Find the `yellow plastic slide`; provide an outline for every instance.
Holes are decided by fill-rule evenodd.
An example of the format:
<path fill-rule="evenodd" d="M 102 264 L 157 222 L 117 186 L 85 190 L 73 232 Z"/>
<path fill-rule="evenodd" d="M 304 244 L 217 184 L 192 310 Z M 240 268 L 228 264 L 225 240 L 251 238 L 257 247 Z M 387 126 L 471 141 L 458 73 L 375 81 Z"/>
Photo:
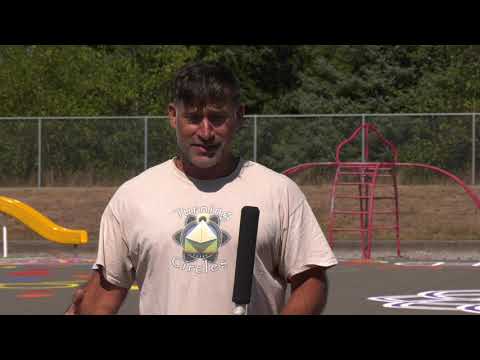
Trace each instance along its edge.
<path fill-rule="evenodd" d="M 70 230 L 57 225 L 48 218 L 29 206 L 19 201 L 5 197 L 0 196 L 0 213 L 3 213 L 17 219 L 33 231 L 49 241 L 67 245 L 83 245 L 88 243 L 88 235 L 86 231 L 82 230 Z"/>

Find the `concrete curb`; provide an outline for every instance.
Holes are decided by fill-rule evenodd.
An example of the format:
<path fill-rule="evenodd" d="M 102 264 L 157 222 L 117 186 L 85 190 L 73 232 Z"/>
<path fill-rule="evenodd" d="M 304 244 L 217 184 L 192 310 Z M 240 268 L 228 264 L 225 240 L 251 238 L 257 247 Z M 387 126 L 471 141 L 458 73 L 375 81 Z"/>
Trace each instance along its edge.
<path fill-rule="evenodd" d="M 443 260 L 466 261 L 480 261 L 480 240 L 467 240 L 463 241 L 405 241 L 401 243 L 401 254 L 403 259 L 422 260 Z M 338 257 L 347 259 L 356 258 L 361 258 L 360 242 L 356 241 L 338 241 L 335 245 L 333 250 Z M 375 241 L 372 247 L 372 258 L 379 259 L 391 259 L 397 257 L 397 249 L 395 241 Z"/>

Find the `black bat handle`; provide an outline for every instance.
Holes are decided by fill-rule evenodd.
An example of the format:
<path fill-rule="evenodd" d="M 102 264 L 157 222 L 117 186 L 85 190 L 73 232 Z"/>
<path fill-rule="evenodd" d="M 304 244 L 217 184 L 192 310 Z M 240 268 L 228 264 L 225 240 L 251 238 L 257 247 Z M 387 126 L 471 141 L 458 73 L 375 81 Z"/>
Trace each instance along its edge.
<path fill-rule="evenodd" d="M 233 314 L 246 315 L 246 306 L 250 304 L 256 248 L 260 211 L 257 207 L 247 207 L 242 208 L 239 236 L 235 274 L 235 278 L 233 296 L 232 300 L 236 306 Z"/>

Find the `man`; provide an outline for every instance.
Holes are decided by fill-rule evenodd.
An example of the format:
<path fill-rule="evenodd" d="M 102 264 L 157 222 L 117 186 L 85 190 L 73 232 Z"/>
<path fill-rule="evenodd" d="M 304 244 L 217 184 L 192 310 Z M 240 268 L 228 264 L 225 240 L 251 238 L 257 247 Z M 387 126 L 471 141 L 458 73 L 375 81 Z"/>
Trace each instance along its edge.
<path fill-rule="evenodd" d="M 261 212 L 259 225 L 251 303 L 248 314 L 268 314 L 300 315 L 321 314 L 327 299 L 327 269 L 338 264 L 303 194 L 295 183 L 286 177 L 255 163 L 235 158 L 232 152 L 232 141 L 243 120 L 245 108 L 240 102 L 240 87 L 234 75 L 222 65 L 200 63 L 187 66 L 179 72 L 174 82 L 173 101 L 168 108 L 170 124 L 177 131 L 178 157 L 150 169 L 121 186 L 108 205 L 102 217 L 99 241 L 99 249 L 95 269 L 87 286 L 74 297 L 74 303 L 66 313 L 73 314 L 116 314 L 135 280 L 140 287 L 140 314 L 165 314 L 188 315 L 231 314 L 233 309 L 232 298 L 241 210 L 244 206 L 257 206 Z M 292 292 L 286 303 L 287 283 L 291 283 Z"/>

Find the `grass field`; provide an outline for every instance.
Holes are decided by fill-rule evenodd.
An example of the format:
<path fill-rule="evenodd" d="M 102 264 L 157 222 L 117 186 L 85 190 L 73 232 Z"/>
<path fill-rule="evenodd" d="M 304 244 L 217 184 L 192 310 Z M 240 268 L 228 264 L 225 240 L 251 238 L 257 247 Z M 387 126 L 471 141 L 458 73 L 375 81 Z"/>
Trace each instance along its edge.
<path fill-rule="evenodd" d="M 401 237 L 402 241 L 417 240 L 480 240 L 480 213 L 475 207 L 473 203 L 460 187 L 453 185 L 449 186 L 437 185 L 420 185 L 416 186 L 399 186 Z M 100 217 L 106 205 L 116 189 L 112 187 L 104 188 L 95 188 L 0 188 L 0 195 L 10 197 L 26 203 L 47 216 L 59 225 L 70 228 L 87 230 L 92 240 L 97 239 Z M 301 185 L 319 221 L 325 230 L 328 219 L 330 203 L 330 185 Z M 19 240 L 40 238 L 15 220 L 8 218 L 9 238 Z M 358 227 L 359 221 L 358 216 L 339 217 L 339 223 L 343 226 L 352 227 Z M 337 208 L 347 210 L 354 210 L 359 208 L 358 203 L 342 203 L 338 202 Z M 375 235 L 377 239 L 394 240 L 394 232 L 380 232 Z M 376 219 L 378 224 L 393 224 L 394 218 L 384 216 Z M 359 234 L 340 234 L 337 239 L 359 239 Z M 379 208 L 390 208 L 392 203 L 379 203 Z M 475 191 L 480 194 L 480 187 L 475 187 Z"/>

